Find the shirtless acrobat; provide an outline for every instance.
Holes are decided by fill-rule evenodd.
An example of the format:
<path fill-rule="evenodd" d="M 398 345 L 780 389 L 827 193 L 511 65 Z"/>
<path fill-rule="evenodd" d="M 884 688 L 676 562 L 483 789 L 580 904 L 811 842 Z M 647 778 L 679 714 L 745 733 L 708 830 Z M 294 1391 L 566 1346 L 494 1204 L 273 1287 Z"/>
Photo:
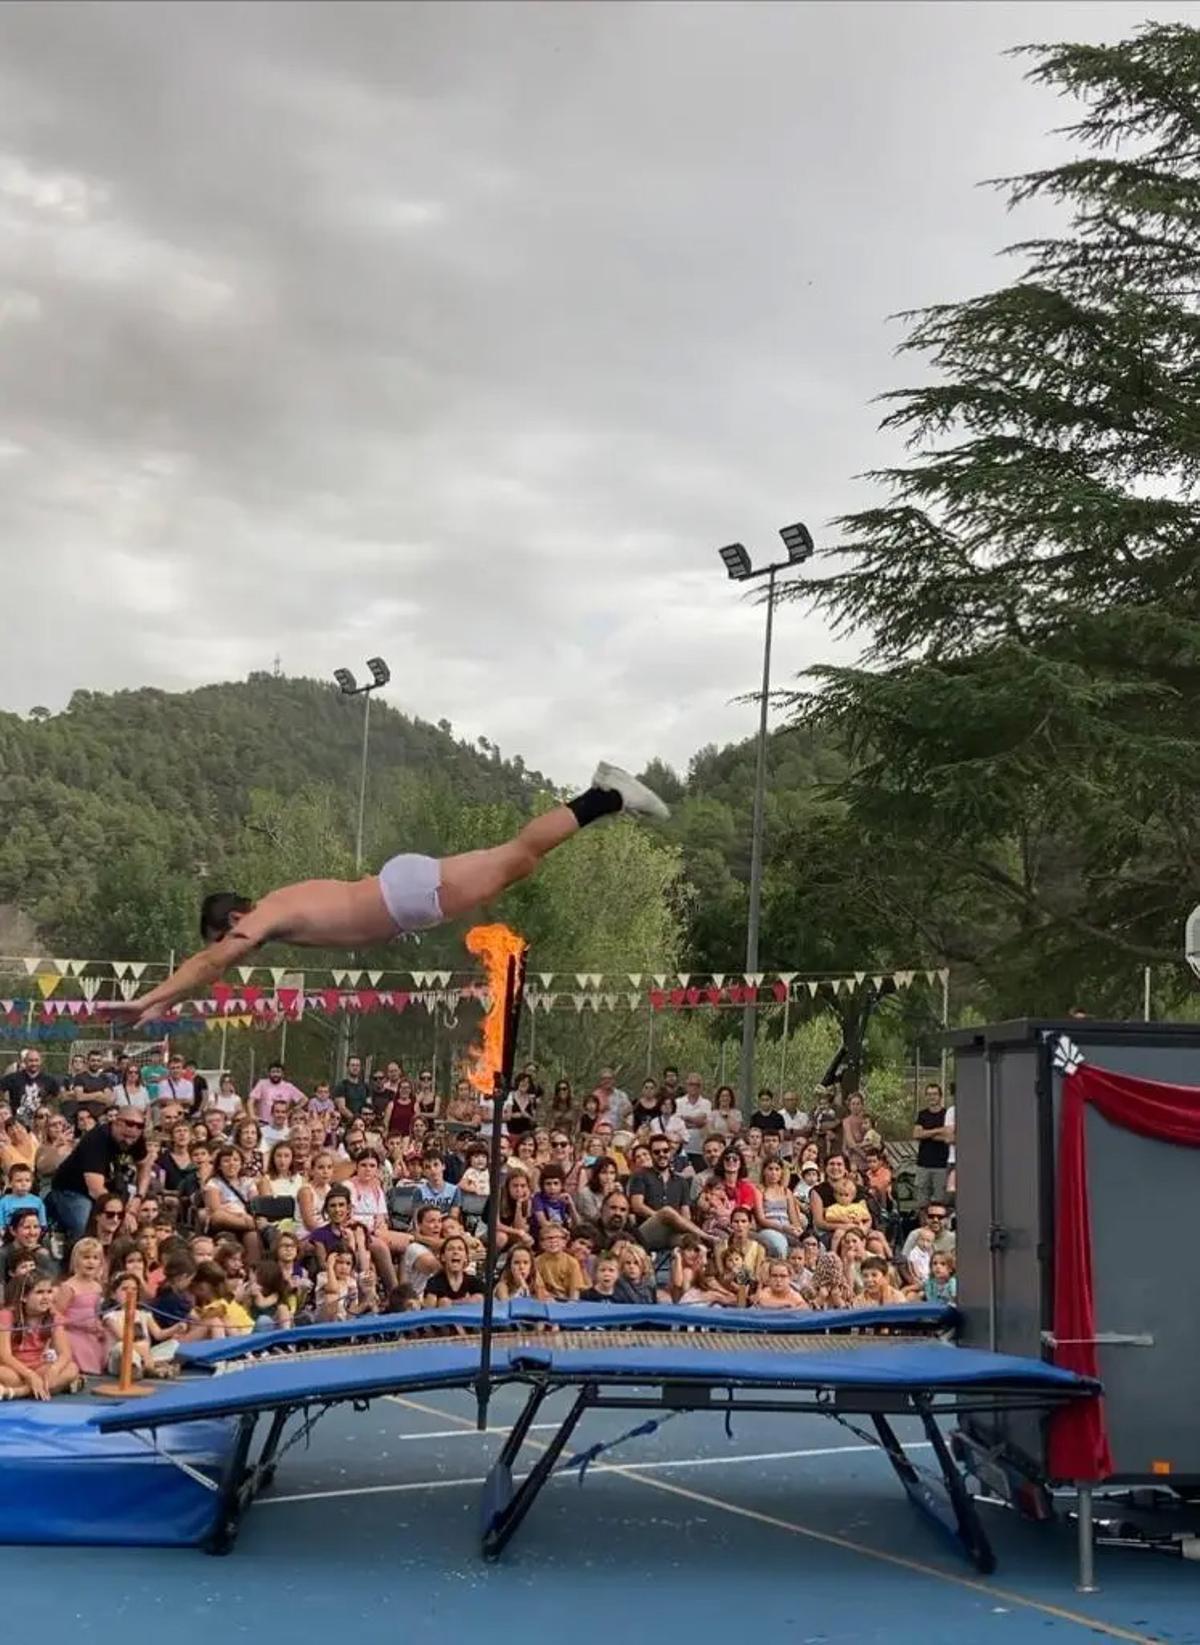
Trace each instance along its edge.
<path fill-rule="evenodd" d="M 663 819 L 669 814 L 666 806 L 649 788 L 620 768 L 601 763 L 589 789 L 576 798 L 528 822 L 515 838 L 497 846 L 441 859 L 402 853 L 385 863 L 379 874 L 357 881 L 313 880 L 278 888 L 255 902 L 234 892 L 212 893 L 203 900 L 200 918 L 201 935 L 209 945 L 183 962 L 167 979 L 132 1004 L 140 1026 L 180 1000 L 197 995 L 234 965 L 244 964 L 248 956 L 272 940 L 308 947 L 361 949 L 462 916 L 498 897 L 505 889 L 531 874 L 549 852 L 590 822 L 620 811 Z"/>

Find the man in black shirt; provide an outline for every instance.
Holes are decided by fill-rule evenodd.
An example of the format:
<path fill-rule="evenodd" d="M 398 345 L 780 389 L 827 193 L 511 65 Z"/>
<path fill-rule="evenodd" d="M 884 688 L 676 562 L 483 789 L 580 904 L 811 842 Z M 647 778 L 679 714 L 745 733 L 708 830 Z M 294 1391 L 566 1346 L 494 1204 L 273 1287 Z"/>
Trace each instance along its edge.
<path fill-rule="evenodd" d="M 786 1128 L 786 1119 L 780 1110 L 774 1093 L 768 1088 L 763 1088 L 758 1094 L 757 1108 L 749 1120 L 749 1127 L 758 1127 L 765 1136 L 772 1133 L 783 1133 Z"/>
<path fill-rule="evenodd" d="M 46 1208 L 72 1242 L 84 1235 L 95 1201 L 107 1193 L 116 1193 L 129 1200 L 133 1208 L 147 1191 L 153 1163 L 145 1142 L 145 1111 L 134 1109 L 117 1110 L 109 1122 L 90 1129 L 54 1172 Z"/>
<path fill-rule="evenodd" d="M 20 1066 L 0 1080 L 0 1090 L 9 1100 L 15 1117 L 24 1125 L 28 1125 L 34 1118 L 38 1109 L 51 1103 L 59 1094 L 59 1081 L 43 1071 L 41 1051 L 31 1047 L 23 1053 Z"/>
<path fill-rule="evenodd" d="M 953 1129 L 946 1124 L 946 1110 L 940 1085 L 932 1082 L 925 1086 L 925 1104 L 917 1114 L 912 1136 L 918 1143 L 915 1185 L 917 1204 L 923 1207 L 934 1201 L 941 1201 L 945 1195 L 950 1146 L 953 1140 Z"/>
<path fill-rule="evenodd" d="M 336 1084 L 332 1093 L 336 1107 L 343 1120 L 347 1123 L 360 1112 L 368 1099 L 368 1086 L 363 1074 L 362 1058 L 352 1055 L 347 1061 L 345 1077 Z"/>
<path fill-rule="evenodd" d="M 687 1235 L 696 1236 L 697 1230 L 690 1217 L 690 1181 L 673 1168 L 672 1162 L 677 1146 L 666 1136 L 652 1136 L 650 1146 L 653 1169 L 634 1173 L 629 1180 L 629 1202 L 634 1216 L 638 1221 L 638 1237 L 647 1250 L 662 1251 Z"/>

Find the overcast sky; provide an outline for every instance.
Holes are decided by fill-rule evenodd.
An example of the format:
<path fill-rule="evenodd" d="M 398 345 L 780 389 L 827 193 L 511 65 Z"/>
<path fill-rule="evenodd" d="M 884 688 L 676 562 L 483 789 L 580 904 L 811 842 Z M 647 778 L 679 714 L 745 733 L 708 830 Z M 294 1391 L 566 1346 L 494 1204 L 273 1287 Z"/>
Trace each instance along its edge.
<path fill-rule="evenodd" d="M 715 548 L 738 537 L 762 557 L 794 517 L 828 542 L 827 520 L 867 498 L 855 474 L 891 457 L 869 400 L 916 369 L 893 361 L 895 310 L 970 293 L 1010 277 L 993 253 L 1019 229 L 980 179 L 1055 159 L 1066 110 L 1000 53 L 1023 40 L 1118 38 L 1149 13 L 1138 4 L 688 4 L 139 4 L 7 4 L 0 11 L 0 528 L 4 542 L 0 707 L 62 706 L 75 688 L 186 687 L 270 667 L 317 676 L 380 651 L 393 665 L 389 701 L 576 781 L 598 754 L 638 765 L 656 751 L 683 767 L 696 747 L 748 734 L 755 711 L 731 700 L 757 684 L 762 614 L 724 581 Z M 778 676 L 839 654 L 818 621 L 793 605 L 779 613 Z"/>

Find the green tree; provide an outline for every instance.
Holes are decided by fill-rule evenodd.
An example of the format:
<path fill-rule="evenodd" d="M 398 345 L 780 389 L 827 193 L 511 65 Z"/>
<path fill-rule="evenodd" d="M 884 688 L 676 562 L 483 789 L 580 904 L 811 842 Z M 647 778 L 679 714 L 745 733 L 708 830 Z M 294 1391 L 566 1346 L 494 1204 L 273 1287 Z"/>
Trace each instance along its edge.
<path fill-rule="evenodd" d="M 886 500 L 841 521 L 843 565 L 817 584 L 817 599 L 837 626 L 870 634 L 868 666 L 817 670 L 818 688 L 794 699 L 799 721 L 838 740 L 853 764 L 842 792 L 866 859 L 895 875 L 889 905 L 920 919 L 930 940 L 977 964 L 1002 1009 L 1062 1009 L 1084 990 L 1094 1005 L 1126 1006 L 1138 965 L 1177 958 L 1179 925 L 1200 878 L 1200 811 L 1195 804 L 1200 667 L 1200 370 L 1200 30 L 1150 24 L 1119 44 L 1036 47 L 1030 77 L 1083 105 L 1070 134 L 1080 152 L 1064 164 L 1005 182 L 1010 202 L 1053 201 L 1063 213 L 1060 233 L 1010 247 L 1025 267 L 1005 288 L 912 314 L 905 350 L 928 361 L 929 381 L 890 393 L 885 425 L 909 441 L 910 460 L 875 474 Z"/>

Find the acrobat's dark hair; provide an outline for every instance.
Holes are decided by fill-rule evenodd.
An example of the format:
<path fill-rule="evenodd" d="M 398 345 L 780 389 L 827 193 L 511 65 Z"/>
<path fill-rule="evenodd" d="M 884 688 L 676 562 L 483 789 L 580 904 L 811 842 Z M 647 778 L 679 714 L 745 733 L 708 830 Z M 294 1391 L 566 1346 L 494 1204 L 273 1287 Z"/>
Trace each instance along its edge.
<path fill-rule="evenodd" d="M 211 893 L 204 898 L 200 912 L 200 935 L 204 941 L 213 941 L 227 934 L 231 928 L 231 915 L 250 912 L 253 902 L 236 892 L 226 891 Z"/>

